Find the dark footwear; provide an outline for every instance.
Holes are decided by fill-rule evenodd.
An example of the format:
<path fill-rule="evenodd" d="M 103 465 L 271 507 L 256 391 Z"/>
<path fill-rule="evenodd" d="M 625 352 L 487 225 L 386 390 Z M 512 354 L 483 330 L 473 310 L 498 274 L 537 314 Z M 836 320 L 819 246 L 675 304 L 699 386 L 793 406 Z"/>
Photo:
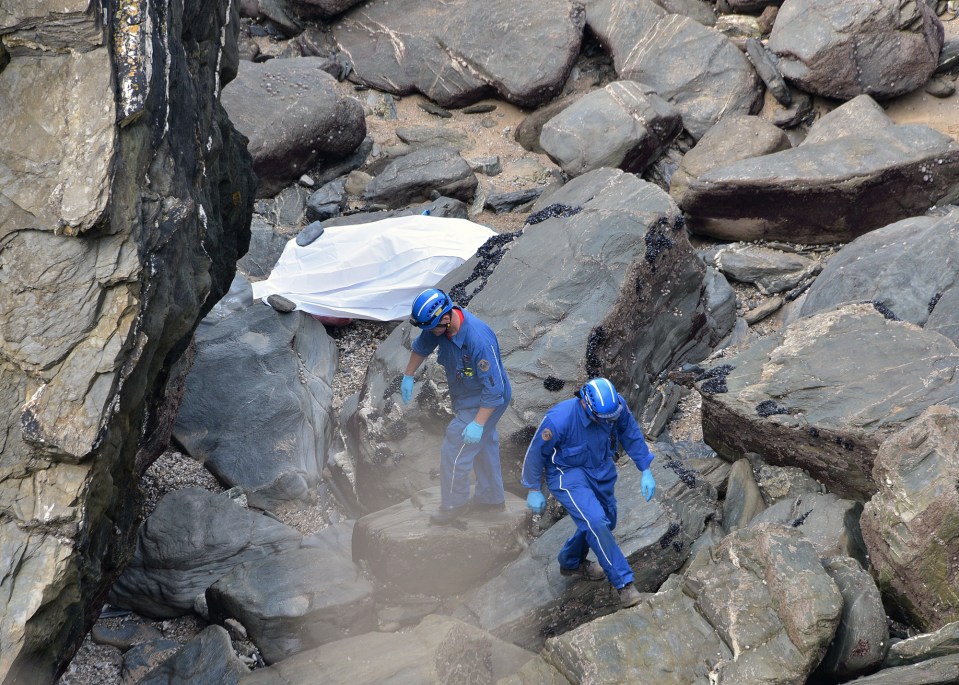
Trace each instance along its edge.
<path fill-rule="evenodd" d="M 267 299 L 267 303 L 275 310 L 282 313 L 288 313 L 294 311 L 296 308 L 296 304 L 290 300 L 280 295 L 272 294 Z"/>
<path fill-rule="evenodd" d="M 622 609 L 635 606 L 642 601 L 641 595 L 632 582 L 617 590 Z"/>
<path fill-rule="evenodd" d="M 469 511 L 482 512 L 505 511 L 506 507 L 506 502 L 494 503 L 496 504 L 477 502 L 470 499 Z"/>
<path fill-rule="evenodd" d="M 432 525 L 450 525 L 457 521 L 460 516 L 466 513 L 469 507 L 467 504 L 462 506 L 453 508 L 441 507 L 436 511 L 430 514 L 429 520 Z"/>
<path fill-rule="evenodd" d="M 600 565 L 590 560 L 584 560 L 578 567 L 571 569 L 560 567 L 561 576 L 575 576 L 586 580 L 593 581 L 604 580 L 607 576 Z"/>

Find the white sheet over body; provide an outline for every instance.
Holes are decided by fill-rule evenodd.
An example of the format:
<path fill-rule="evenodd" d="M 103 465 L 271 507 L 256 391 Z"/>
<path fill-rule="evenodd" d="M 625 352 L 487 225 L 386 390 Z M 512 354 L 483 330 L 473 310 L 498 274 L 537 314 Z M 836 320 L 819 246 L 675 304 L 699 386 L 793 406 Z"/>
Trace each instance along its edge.
<path fill-rule="evenodd" d="M 495 233 L 487 227 L 462 219 L 416 215 L 386 219 L 366 224 L 327 227 L 319 238 L 307 246 L 298 246 L 294 238 L 289 241 L 267 280 L 251 284 L 253 297 L 264 301 L 272 294 L 280 295 L 295 303 L 298 310 L 322 316 L 368 319 L 383 321 L 403 319 L 409 316 L 411 303 L 419 292 L 438 283 L 444 276 L 471 257 L 482 244 Z"/>

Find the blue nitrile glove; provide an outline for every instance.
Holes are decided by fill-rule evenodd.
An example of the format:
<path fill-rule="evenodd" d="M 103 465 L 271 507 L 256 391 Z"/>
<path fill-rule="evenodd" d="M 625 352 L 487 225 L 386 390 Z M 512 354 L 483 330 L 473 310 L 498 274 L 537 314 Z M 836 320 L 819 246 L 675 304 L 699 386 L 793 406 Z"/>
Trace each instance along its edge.
<path fill-rule="evenodd" d="M 408 404 L 412 398 L 413 387 L 414 385 L 414 376 L 404 375 L 401 384 L 401 397 L 404 404 Z"/>
<path fill-rule="evenodd" d="M 530 490 L 527 497 L 527 506 L 531 509 L 534 514 L 541 514 L 545 511 L 546 505 L 546 499 L 540 491 L 536 490 Z"/>
<path fill-rule="evenodd" d="M 647 469 L 642 471 L 641 486 L 641 491 L 647 502 L 653 497 L 655 491 L 656 483 L 650 469 Z"/>
<path fill-rule="evenodd" d="M 462 434 L 463 440 L 465 444 L 476 444 L 482 439 L 484 428 L 485 427 L 474 421 L 465 427 Z"/>

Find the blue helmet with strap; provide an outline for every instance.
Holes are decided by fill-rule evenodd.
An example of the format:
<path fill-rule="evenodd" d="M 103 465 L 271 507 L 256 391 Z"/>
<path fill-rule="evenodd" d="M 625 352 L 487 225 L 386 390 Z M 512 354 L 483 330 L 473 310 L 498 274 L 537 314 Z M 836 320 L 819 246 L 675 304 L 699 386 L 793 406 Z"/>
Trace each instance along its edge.
<path fill-rule="evenodd" d="M 588 411 L 595 420 L 606 423 L 613 423 L 618 419 L 623 410 L 623 404 L 620 400 L 618 392 L 612 383 L 607 378 L 595 378 L 588 381 L 581 389 L 579 395 L 584 402 Z"/>
<path fill-rule="evenodd" d="M 443 316 L 452 310 L 454 305 L 449 296 L 441 290 L 434 288 L 428 288 L 420 293 L 415 299 L 412 305 L 410 323 L 423 330 L 430 330 L 436 327 Z"/>

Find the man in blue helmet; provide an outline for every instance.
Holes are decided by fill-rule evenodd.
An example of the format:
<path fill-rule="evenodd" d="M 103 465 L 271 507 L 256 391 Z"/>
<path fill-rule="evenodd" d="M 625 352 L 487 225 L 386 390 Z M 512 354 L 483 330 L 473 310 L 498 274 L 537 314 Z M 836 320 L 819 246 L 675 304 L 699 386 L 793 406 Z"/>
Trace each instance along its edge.
<path fill-rule="evenodd" d="M 495 426 L 511 400 L 511 386 L 501 360 L 498 341 L 490 327 L 477 317 L 455 305 L 446 293 L 434 287 L 421 292 L 413 302 L 410 323 L 423 331 L 414 340 L 401 385 L 401 395 L 404 405 L 412 399 L 415 372 L 432 351 L 438 348 L 438 362 L 445 368 L 454 416 L 448 426 L 441 449 L 441 507 L 429 517 L 434 525 L 450 524 L 467 511 L 495 511 L 505 509 L 505 496 L 500 463 L 499 437 Z M 470 471 L 476 472 L 475 496 L 470 500 Z"/>
<path fill-rule="evenodd" d="M 606 378 L 594 378 L 586 383 L 573 398 L 561 402 L 548 410 L 528 448 L 523 464 L 522 483 L 528 490 L 527 505 L 537 514 L 544 513 L 546 502 L 541 490 L 541 479 L 545 471 L 546 484 L 553 495 L 565 508 L 575 523 L 578 530 L 566 541 L 558 556 L 561 574 L 589 580 L 607 579 L 617 589 L 622 607 L 635 606 L 642 598 L 633 584 L 634 575 L 612 532 L 617 522 L 617 507 L 614 493 L 617 471 L 614 459 L 617 439 L 642 473 L 641 486 L 643 496 L 649 502 L 655 491 L 655 480 L 649 468 L 654 456 L 649 450 L 641 431 L 622 397 Z M 600 565 L 586 559 L 589 549 L 593 550 Z"/>

